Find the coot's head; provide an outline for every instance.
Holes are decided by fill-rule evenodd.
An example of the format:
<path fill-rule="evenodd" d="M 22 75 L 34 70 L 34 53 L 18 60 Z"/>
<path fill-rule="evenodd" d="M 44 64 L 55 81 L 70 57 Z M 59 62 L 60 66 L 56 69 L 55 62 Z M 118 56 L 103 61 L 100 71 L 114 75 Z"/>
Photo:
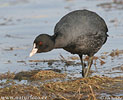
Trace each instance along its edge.
<path fill-rule="evenodd" d="M 29 56 L 31 57 L 32 56 L 37 53 L 47 52 L 52 50 L 54 47 L 54 40 L 51 38 L 53 37 L 46 34 L 39 34 L 41 35 L 37 36 L 33 43 L 33 48 Z"/>

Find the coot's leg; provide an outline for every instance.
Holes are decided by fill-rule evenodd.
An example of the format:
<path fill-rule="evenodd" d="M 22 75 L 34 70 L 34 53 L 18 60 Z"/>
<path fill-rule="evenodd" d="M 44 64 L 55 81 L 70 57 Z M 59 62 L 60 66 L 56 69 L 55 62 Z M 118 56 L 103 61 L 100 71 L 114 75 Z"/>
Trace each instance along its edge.
<path fill-rule="evenodd" d="M 85 65 L 83 61 L 83 55 L 79 55 L 81 61 L 82 69 L 82 76 L 85 77 Z"/>
<path fill-rule="evenodd" d="M 91 66 L 93 62 L 93 56 L 91 56 L 90 58 L 89 56 L 88 64 L 88 68 L 87 69 L 84 77 L 87 77 L 89 73 Z"/>

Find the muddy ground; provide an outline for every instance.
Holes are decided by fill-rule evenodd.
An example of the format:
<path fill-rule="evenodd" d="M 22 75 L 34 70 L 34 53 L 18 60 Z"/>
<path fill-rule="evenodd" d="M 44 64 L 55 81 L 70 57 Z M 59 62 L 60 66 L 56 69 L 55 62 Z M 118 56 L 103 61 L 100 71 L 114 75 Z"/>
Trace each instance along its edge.
<path fill-rule="evenodd" d="M 96 72 L 94 71 L 90 70 L 90 77 L 86 78 L 81 78 L 83 77 L 78 78 L 70 76 L 66 73 L 61 73 L 61 71 L 57 69 L 53 69 L 41 70 L 37 69 L 39 70 L 22 71 L 17 73 L 13 72 L 14 73 L 9 72 L 3 73 L 5 74 L 0 74 L 1 83 L 0 84 L 0 94 L 1 100 L 8 100 L 6 99 L 12 100 L 16 99 L 17 100 L 21 100 L 18 98 L 29 100 L 33 99 L 36 100 L 106 100 L 111 99 L 122 100 L 123 98 L 123 94 L 122 96 L 123 90 L 123 77 L 121 76 L 112 78 L 104 75 L 102 76 L 98 75 L 94 75 L 92 74 Z M 39 62 L 48 63 L 50 67 L 51 66 L 55 63 L 59 63 L 61 62 L 66 64 L 64 65 L 68 67 L 74 64 L 74 68 L 75 67 L 81 64 L 74 61 L 78 59 L 78 57 L 73 56 L 68 58 L 74 60 L 72 61 L 66 60 L 61 54 L 61 60 L 29 60 L 29 62 L 37 63 Z M 98 59 L 100 62 L 100 66 L 106 63 L 104 60 L 105 60 L 107 56 L 111 56 L 113 60 L 114 58 L 123 55 L 123 50 L 115 50 L 110 53 L 106 52 L 105 51 L 105 55 L 97 57 L 96 56 L 93 58 L 95 67 Z M 112 70 L 120 70 L 122 74 L 123 70 L 123 66 L 119 66 L 117 67 L 112 68 Z M 85 57 L 84 61 L 88 61 L 88 57 Z M 18 61 L 18 63 L 19 63 L 23 61 Z"/>

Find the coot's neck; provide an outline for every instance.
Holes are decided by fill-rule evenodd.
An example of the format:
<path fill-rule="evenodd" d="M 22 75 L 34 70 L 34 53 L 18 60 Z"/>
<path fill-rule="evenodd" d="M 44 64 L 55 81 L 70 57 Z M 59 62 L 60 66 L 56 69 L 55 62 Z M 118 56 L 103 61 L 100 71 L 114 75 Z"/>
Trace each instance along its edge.
<path fill-rule="evenodd" d="M 49 39 L 48 44 L 50 45 L 48 46 L 50 50 L 54 49 L 55 47 L 55 41 L 56 37 L 54 35 L 50 36 L 52 35 L 48 35 Z"/>
<path fill-rule="evenodd" d="M 58 45 L 57 41 L 58 42 L 57 40 L 56 42 L 57 36 L 57 34 L 53 34 L 55 35 L 50 36 L 50 38 L 54 45 L 53 49 L 54 47 L 54 49 L 61 48 L 61 45 Z"/>
<path fill-rule="evenodd" d="M 50 37 L 50 38 L 52 42 L 54 45 L 53 44 L 53 49 L 59 48 L 61 47 L 56 47 L 56 43 L 57 45 L 56 41 L 57 35 L 55 34 L 51 36 Z"/>
<path fill-rule="evenodd" d="M 53 35 L 49 37 L 51 38 L 51 39 L 54 43 L 55 45 L 55 41 L 56 37 Z"/>

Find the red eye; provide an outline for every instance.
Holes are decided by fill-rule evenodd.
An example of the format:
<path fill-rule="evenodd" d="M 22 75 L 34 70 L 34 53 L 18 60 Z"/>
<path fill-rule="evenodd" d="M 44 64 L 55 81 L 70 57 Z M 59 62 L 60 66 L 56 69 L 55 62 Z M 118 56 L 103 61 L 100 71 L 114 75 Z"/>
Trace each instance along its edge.
<path fill-rule="evenodd" d="M 44 43 L 40 42 L 39 41 L 39 45 L 42 45 Z"/>

